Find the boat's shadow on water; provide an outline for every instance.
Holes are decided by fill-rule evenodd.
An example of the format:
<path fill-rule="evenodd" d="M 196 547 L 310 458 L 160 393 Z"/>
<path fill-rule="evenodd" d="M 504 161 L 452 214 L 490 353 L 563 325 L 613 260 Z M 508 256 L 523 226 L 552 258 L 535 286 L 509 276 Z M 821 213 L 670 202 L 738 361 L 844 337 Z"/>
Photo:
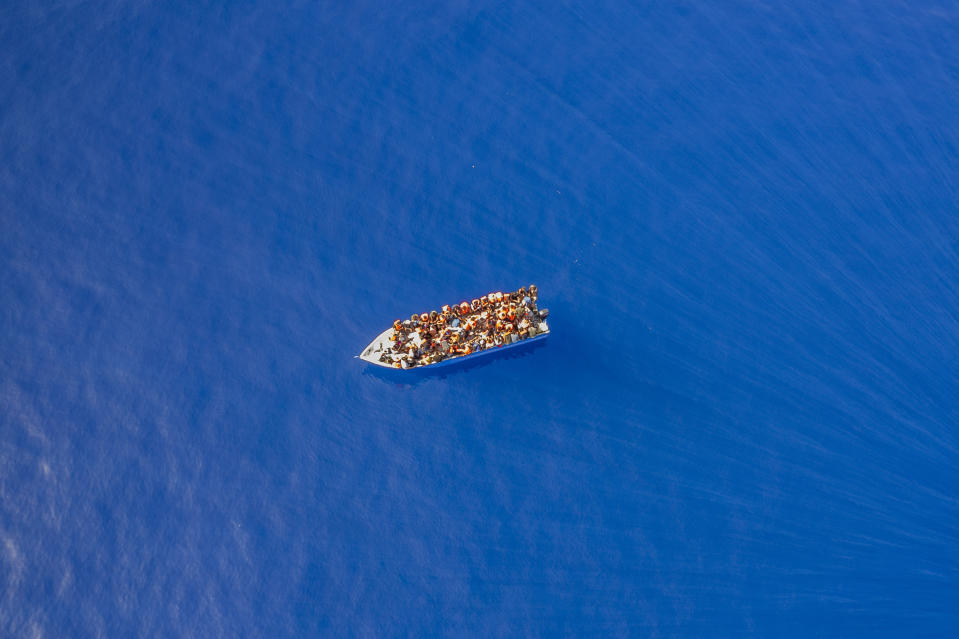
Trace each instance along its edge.
<path fill-rule="evenodd" d="M 430 379 L 443 379 L 456 377 L 465 373 L 496 364 L 505 360 L 526 358 L 532 355 L 535 351 L 545 348 L 549 340 L 544 339 L 516 345 L 507 350 L 497 351 L 481 357 L 447 365 L 436 369 L 429 368 L 408 370 L 392 369 L 366 364 L 362 375 L 375 378 L 391 384 L 406 386 L 416 386 Z"/>

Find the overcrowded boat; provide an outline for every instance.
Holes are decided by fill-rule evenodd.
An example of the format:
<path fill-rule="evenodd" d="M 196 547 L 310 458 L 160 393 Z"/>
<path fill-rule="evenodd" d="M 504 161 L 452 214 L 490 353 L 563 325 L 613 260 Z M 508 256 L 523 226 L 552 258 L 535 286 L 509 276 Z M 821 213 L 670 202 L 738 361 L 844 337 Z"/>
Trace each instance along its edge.
<path fill-rule="evenodd" d="M 414 314 L 407 320 L 395 320 L 392 326 L 376 337 L 358 357 L 366 362 L 383 367 L 407 370 L 439 367 L 526 344 L 533 340 L 540 340 L 549 336 L 548 309 L 537 307 L 538 291 L 535 284 L 510 293 L 495 292 L 454 305 L 443 305 L 440 310 Z"/>

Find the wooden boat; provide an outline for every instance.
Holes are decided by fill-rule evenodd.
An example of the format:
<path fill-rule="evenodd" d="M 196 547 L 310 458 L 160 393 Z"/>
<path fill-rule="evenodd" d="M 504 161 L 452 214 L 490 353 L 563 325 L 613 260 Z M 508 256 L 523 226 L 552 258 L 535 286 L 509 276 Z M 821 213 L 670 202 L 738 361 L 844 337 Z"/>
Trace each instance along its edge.
<path fill-rule="evenodd" d="M 390 369 L 417 370 L 435 369 L 482 357 L 489 356 L 545 339 L 551 333 L 547 321 L 548 309 L 537 309 L 535 301 L 526 296 L 528 303 L 522 303 L 526 337 L 521 337 L 518 332 L 500 333 L 495 340 L 503 343 L 494 343 L 487 332 L 470 333 L 470 352 L 429 351 L 434 353 L 438 352 L 441 359 L 427 363 L 412 363 L 414 359 L 394 350 L 396 331 L 398 325 L 406 337 L 406 344 L 419 349 L 426 341 L 418 331 L 409 329 L 410 322 L 396 323 L 378 335 L 357 357 L 370 364 Z M 489 313 L 493 313 L 495 321 L 496 306 L 475 308 L 477 299 L 472 306 L 463 301 L 464 312 L 451 316 L 451 323 L 441 326 L 454 340 L 461 335 L 466 335 L 462 326 L 472 319 L 487 318 Z M 480 346 L 480 335 L 490 343 L 484 347 Z"/>

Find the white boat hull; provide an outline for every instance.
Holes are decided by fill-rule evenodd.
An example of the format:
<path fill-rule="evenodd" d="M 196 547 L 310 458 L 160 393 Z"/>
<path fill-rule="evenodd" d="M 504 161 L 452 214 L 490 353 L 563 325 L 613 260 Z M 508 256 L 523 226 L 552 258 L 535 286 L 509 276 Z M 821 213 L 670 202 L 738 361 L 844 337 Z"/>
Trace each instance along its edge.
<path fill-rule="evenodd" d="M 389 328 L 376 337 L 363 351 L 358 358 L 370 364 L 393 370 L 422 370 L 433 369 L 500 352 L 544 339 L 551 333 L 545 321 L 540 324 L 545 328 L 532 337 L 507 344 L 496 346 L 467 354 L 452 356 L 436 363 L 412 367 L 404 369 L 398 369 L 391 363 L 379 361 L 379 357 L 391 344 L 390 338 L 394 332 L 394 328 Z"/>

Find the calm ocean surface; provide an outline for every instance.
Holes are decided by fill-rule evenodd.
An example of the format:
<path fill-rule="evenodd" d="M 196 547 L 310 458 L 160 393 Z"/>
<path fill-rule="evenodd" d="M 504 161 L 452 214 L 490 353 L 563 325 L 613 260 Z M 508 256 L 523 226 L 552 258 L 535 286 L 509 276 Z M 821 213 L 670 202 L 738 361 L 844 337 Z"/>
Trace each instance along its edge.
<path fill-rule="evenodd" d="M 433 636 L 956 637 L 959 633 L 959 18 L 954 2 L 686 3 L 277 3 L 16 2 L 0 9 L 0 637 L 429 637 Z M 438 375 L 382 376 L 352 358 L 396 317 L 531 283 L 551 311 L 553 334 L 542 348 Z"/>

